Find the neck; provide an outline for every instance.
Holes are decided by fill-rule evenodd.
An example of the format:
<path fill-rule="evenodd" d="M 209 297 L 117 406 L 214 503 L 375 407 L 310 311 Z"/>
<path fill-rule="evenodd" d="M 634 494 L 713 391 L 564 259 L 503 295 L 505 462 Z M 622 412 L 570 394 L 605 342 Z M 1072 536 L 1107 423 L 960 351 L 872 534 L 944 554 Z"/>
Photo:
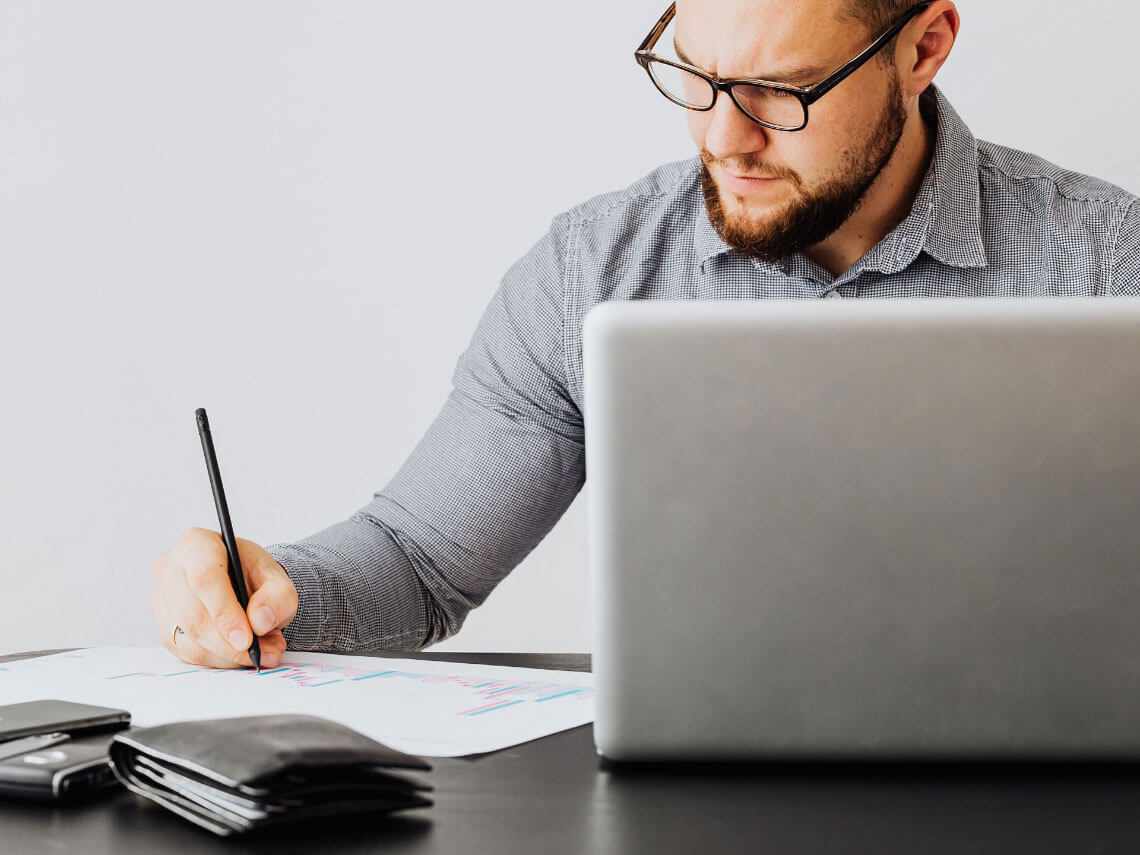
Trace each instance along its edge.
<path fill-rule="evenodd" d="M 807 249 L 804 254 L 815 261 L 834 276 L 840 276 L 902 222 L 910 212 L 933 155 L 936 131 L 922 117 L 915 96 L 902 136 L 891 159 L 868 190 L 856 212 L 835 232 L 825 240 Z"/>

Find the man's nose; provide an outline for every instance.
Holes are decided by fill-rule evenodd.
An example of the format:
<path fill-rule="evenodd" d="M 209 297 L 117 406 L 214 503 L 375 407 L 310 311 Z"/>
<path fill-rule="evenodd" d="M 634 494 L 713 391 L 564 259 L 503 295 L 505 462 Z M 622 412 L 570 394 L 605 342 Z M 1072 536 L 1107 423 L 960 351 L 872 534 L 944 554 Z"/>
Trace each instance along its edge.
<path fill-rule="evenodd" d="M 768 134 L 772 132 L 752 120 L 741 111 L 727 92 L 720 92 L 713 107 L 706 115 L 710 116 L 705 135 L 705 147 L 713 157 L 719 160 L 725 160 L 745 154 L 763 150 L 768 144 Z"/>

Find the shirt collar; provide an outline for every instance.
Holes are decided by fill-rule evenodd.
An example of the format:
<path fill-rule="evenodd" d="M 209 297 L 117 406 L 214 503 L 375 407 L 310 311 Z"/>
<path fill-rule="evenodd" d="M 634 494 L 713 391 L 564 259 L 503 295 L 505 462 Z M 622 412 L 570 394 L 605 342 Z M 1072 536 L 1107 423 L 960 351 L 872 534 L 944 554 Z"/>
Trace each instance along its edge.
<path fill-rule="evenodd" d="M 962 268 L 985 267 L 987 263 L 980 225 L 980 200 L 977 145 L 976 139 L 941 91 L 931 84 L 920 98 L 921 109 L 936 127 L 935 150 L 909 216 L 852 267 L 849 276 L 865 269 L 875 269 L 885 273 L 895 273 L 907 267 L 924 251 L 945 264 Z M 702 196 L 695 226 L 694 243 L 698 261 L 702 268 L 709 259 L 733 251 L 719 236 L 709 220 Z M 758 267 L 770 267 L 786 275 L 791 272 L 793 261 L 808 262 L 797 256 L 772 265 L 756 261 Z"/>

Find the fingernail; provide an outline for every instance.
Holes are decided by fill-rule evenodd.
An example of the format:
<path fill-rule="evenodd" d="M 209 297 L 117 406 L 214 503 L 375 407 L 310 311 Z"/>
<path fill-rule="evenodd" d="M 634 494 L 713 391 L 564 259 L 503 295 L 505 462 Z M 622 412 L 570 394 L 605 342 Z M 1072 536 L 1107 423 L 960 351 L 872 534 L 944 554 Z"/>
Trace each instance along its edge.
<path fill-rule="evenodd" d="M 264 605 L 257 608 L 253 615 L 253 622 L 255 627 L 259 634 L 263 634 L 272 630 L 276 622 L 276 618 L 274 610 L 269 605 Z"/>
<path fill-rule="evenodd" d="M 241 629 L 234 629 L 228 634 L 228 639 L 232 647 L 238 650 L 243 650 L 248 646 L 245 634 Z"/>

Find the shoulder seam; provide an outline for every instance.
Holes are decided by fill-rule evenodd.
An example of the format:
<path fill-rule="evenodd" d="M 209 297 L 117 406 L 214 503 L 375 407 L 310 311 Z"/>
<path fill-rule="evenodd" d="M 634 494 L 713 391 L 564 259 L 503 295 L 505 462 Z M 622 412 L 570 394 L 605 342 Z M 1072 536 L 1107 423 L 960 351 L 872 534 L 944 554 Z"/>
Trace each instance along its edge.
<path fill-rule="evenodd" d="M 589 216 L 570 218 L 570 226 L 576 226 L 587 225 L 605 218 L 616 209 L 626 205 L 630 202 L 639 199 L 647 199 L 660 198 L 667 195 L 691 173 L 691 167 L 683 170 L 671 184 L 655 193 L 647 192 L 640 192 L 622 196 L 604 209 Z"/>
<path fill-rule="evenodd" d="M 1037 173 L 1031 174 L 1013 174 L 994 163 L 979 163 L 979 169 L 996 172 L 1013 181 L 1042 180 L 1052 183 L 1060 196 L 1068 201 L 1107 203 L 1120 203 L 1124 201 L 1120 194 L 1104 197 L 1084 197 L 1070 194 L 1060 189 L 1055 176 Z M 1133 203 L 1129 202 L 1124 209 L 1130 208 Z M 1095 176 L 1085 176 L 1091 178 Z M 1099 181 L 1104 179 L 1095 179 Z"/>

